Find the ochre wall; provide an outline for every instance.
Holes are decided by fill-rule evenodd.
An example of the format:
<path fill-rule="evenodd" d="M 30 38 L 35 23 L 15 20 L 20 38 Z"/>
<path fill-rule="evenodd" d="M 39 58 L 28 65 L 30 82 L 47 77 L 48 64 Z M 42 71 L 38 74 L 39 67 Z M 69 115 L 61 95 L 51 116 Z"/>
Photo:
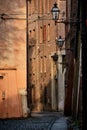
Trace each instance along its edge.
<path fill-rule="evenodd" d="M 19 95 L 18 101 L 19 99 L 18 104 L 16 104 L 15 103 L 15 97 L 12 103 L 14 104 L 14 112 L 16 117 L 22 116 L 22 110 L 20 104 L 21 104 L 21 100 L 19 94 L 20 89 L 22 88 L 26 89 L 26 19 L 25 21 L 26 15 L 26 0 L 6 0 L 4 1 L 0 0 L 0 14 L 6 14 L 8 15 L 4 15 L 5 20 L 4 20 L 0 18 L 0 72 L 1 76 L 4 72 L 3 71 L 9 75 L 10 71 L 11 72 L 13 76 L 14 71 L 13 71 L 15 68 L 15 78 L 16 82 L 15 84 L 14 78 L 8 76 L 9 78 L 8 84 L 12 82 L 14 87 L 15 86 L 17 90 L 17 93 L 15 92 L 16 90 L 14 89 L 8 89 L 8 90 L 10 94 L 8 98 L 9 98 L 13 97 L 14 93 L 16 93 L 18 97 Z M 20 109 L 20 112 L 17 114 L 15 111 L 15 107 L 19 107 L 17 108 Z M 10 109 L 9 104 L 8 106 L 8 112 Z M 0 83 L 2 81 L 3 79 L 0 79 Z M 11 85 L 7 85 L 10 87 L 12 87 Z M 13 115 L 9 116 L 11 117 L 15 116 Z M 2 90 L 0 90 L 1 94 L 2 92 Z M 15 18 L 19 18 L 19 19 L 17 19 Z M 20 18 L 24 18 L 22 19 L 20 19 Z M 16 95 L 15 96 L 16 98 Z"/>

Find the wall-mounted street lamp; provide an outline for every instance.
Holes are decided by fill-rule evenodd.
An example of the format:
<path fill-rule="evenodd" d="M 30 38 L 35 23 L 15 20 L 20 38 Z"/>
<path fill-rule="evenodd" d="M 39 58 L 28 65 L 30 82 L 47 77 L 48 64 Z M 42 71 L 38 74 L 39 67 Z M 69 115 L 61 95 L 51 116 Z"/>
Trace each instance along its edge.
<path fill-rule="evenodd" d="M 63 45 L 65 40 L 60 36 L 58 37 L 60 38 L 56 37 L 56 43 L 60 49 L 60 51 Z"/>
<path fill-rule="evenodd" d="M 55 21 L 55 25 L 56 25 L 56 23 L 72 24 L 72 23 L 81 23 L 82 21 L 79 21 L 79 20 L 68 20 L 68 21 L 63 19 L 61 20 L 59 18 L 60 11 L 56 2 L 55 2 L 54 6 L 52 7 L 51 12 L 52 13 L 52 18 Z M 61 52 L 62 47 L 63 46 L 65 39 L 62 38 L 60 35 L 59 37 L 56 37 L 56 43 L 60 49 Z M 70 50 L 70 51 L 74 51 L 74 48 L 69 48 L 64 50 Z M 65 13 L 63 12 L 63 14 Z M 64 49 L 64 48 L 63 48 Z"/>
<path fill-rule="evenodd" d="M 68 53 L 66 51 L 75 51 L 75 47 L 73 48 L 69 47 L 71 48 L 67 48 L 63 47 L 64 43 L 66 40 L 66 38 L 61 38 L 63 37 L 59 35 L 55 40 L 58 47 L 58 51 L 51 56 L 53 59 L 54 62 L 55 60 L 57 72 L 57 80 L 58 86 L 57 84 L 58 90 L 58 95 L 57 93 L 58 97 L 58 102 L 57 106 L 58 104 L 58 108 L 59 112 L 61 110 L 61 106 L 62 106 L 62 111 L 63 109 L 64 111 L 64 102 L 65 102 L 64 98 L 61 98 L 65 96 L 65 74 L 67 70 L 67 68 L 71 67 L 70 66 L 70 64 L 71 63 L 67 62 L 67 58 L 66 56 Z M 55 22 L 55 26 L 57 22 L 58 23 L 64 23 L 65 25 L 69 24 L 73 25 L 74 24 L 78 24 L 82 21 L 75 19 L 69 19 L 67 20 L 63 19 L 59 19 L 59 14 L 61 13 L 59 8 L 58 7 L 57 3 L 55 3 L 51 11 L 52 15 L 52 18 Z M 61 101 L 62 103 L 62 105 L 61 105 Z M 63 50 L 65 51 L 61 51 L 62 50 Z M 63 27 L 65 27 L 64 25 Z"/>
<path fill-rule="evenodd" d="M 57 5 L 57 3 L 55 3 L 51 11 L 53 20 L 58 20 L 59 19 L 59 15 L 60 11 Z"/>
<path fill-rule="evenodd" d="M 58 59 L 58 54 L 54 53 L 54 55 L 50 56 L 54 59 L 52 60 L 56 62 Z"/>
<path fill-rule="evenodd" d="M 59 20 L 59 14 L 60 14 L 60 11 L 57 5 L 57 3 L 55 2 L 54 6 L 52 7 L 51 12 L 52 13 L 52 18 L 55 21 L 55 25 L 56 25 L 56 23 L 64 23 L 64 24 L 74 24 L 74 23 L 81 23 L 82 21 L 79 20 L 77 19 L 77 20 L 69 20 L 68 21 L 63 19 L 62 20 Z M 65 12 L 63 12 L 65 14 Z M 59 21 L 58 20 L 59 20 Z"/>
<path fill-rule="evenodd" d="M 61 52 L 62 48 L 62 47 L 65 41 L 65 39 L 60 36 L 55 38 L 57 39 L 55 40 L 57 45 L 60 49 Z M 63 49 L 68 51 L 71 50 L 69 51 L 74 51 L 74 48 L 63 48 Z"/>

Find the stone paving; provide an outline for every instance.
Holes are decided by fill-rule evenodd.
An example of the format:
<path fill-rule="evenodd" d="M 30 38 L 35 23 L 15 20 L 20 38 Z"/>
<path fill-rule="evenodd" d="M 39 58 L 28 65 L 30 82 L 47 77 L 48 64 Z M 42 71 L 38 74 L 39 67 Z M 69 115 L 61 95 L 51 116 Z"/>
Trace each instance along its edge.
<path fill-rule="evenodd" d="M 22 119 L 1 119 L 0 122 L 0 130 L 51 130 L 51 128 L 54 122 L 62 116 L 62 114 L 58 113 L 34 113 L 31 115 L 33 116 L 25 119 L 24 118 Z"/>

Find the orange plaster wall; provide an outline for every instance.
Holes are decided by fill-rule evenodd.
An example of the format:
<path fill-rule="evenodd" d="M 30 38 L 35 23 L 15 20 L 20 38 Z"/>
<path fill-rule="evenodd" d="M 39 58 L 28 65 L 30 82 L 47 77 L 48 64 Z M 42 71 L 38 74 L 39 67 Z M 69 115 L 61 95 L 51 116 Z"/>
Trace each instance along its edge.
<path fill-rule="evenodd" d="M 16 70 L 0 70 L 0 76 L 3 76 L 3 79 L 0 78 L 0 118 L 5 118 L 18 117 L 22 116 L 21 101 L 20 96 L 17 85 L 16 74 Z M 4 91 L 4 96 L 3 94 Z"/>
<path fill-rule="evenodd" d="M 13 16 L 14 20 L 6 19 L 8 20 L 1 20 L 0 18 L 0 73 L 4 72 L 5 71 L 7 73 L 8 77 L 8 100 L 10 101 L 5 101 L 8 102 L 8 109 L 7 107 L 9 114 L 8 118 L 13 117 L 18 117 L 22 116 L 21 100 L 19 92 L 21 88 L 25 88 L 26 90 L 26 20 L 18 20 L 14 18 L 27 18 L 26 17 L 26 0 L 6 0 L 5 2 L 1 0 L 0 1 L 0 14 L 2 13 L 6 14 L 4 13 L 9 14 L 4 17 L 8 18 L 12 18 Z M 14 76 L 11 79 L 11 75 L 14 75 L 14 72 L 15 74 L 15 78 L 14 80 Z M 15 107 L 19 107 L 18 108 L 18 112 L 16 111 L 15 110 Z M 11 103 L 14 105 L 11 107 L 10 108 Z M 16 72 L 13 71 L 12 69 L 15 69 Z M 10 88 L 13 86 L 14 86 L 14 89 Z M 1 97 L 2 95 L 2 90 L 1 92 Z M 4 116 L 7 117 L 8 114 Z M 15 14 L 16 15 L 11 15 L 11 14 Z M 0 103 L 1 105 L 1 101 L 0 99 Z M 4 109 L 4 113 L 6 112 Z M 15 111 L 11 110 L 14 109 L 14 110 Z M 3 86 L 5 85 L 4 83 Z M 1 79 L 0 81 L 1 83 Z M 7 103 L 3 103 L 5 104 Z M 2 97 L 1 98 L 2 100 Z"/>
<path fill-rule="evenodd" d="M 18 89 L 22 88 L 26 88 L 26 84 L 27 86 L 26 81 L 26 72 L 25 74 L 26 70 L 17 70 L 17 81 Z"/>

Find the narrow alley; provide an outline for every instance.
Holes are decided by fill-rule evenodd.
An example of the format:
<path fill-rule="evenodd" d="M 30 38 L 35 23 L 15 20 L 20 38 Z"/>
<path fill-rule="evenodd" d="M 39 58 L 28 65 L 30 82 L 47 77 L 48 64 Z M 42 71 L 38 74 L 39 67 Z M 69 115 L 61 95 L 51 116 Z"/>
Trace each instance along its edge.
<path fill-rule="evenodd" d="M 83 110 L 87 106 L 83 107 L 83 98 L 85 99 L 83 92 L 84 87 L 82 85 L 82 45 L 86 45 L 87 18 L 87 14 L 85 10 L 87 7 L 83 7 L 84 4 L 78 0 L 4 0 L 0 0 L 0 130 L 78 130 L 87 124 L 86 121 L 83 121 L 82 116 L 87 114 Z M 87 92 L 87 90 L 84 91 Z M 82 130 L 87 130 L 87 129 Z"/>
<path fill-rule="evenodd" d="M 6 119 L 0 119 L 0 130 L 80 130 L 75 126 L 74 125 L 73 129 L 70 128 L 69 125 L 69 117 L 67 117 L 63 116 L 63 113 L 59 112 L 44 112 L 40 113 L 32 113 L 31 116 L 32 117 L 22 118 Z"/>

